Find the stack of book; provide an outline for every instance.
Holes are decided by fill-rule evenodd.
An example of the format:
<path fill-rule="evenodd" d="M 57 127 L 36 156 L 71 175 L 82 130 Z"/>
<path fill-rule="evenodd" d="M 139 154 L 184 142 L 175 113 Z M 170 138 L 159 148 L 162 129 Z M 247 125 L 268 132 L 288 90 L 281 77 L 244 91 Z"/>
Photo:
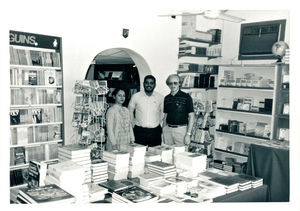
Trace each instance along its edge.
<path fill-rule="evenodd" d="M 209 201 L 208 199 L 212 199 L 216 197 L 221 196 L 226 194 L 226 192 L 225 188 L 219 185 L 213 183 L 209 181 L 201 180 L 199 180 L 197 186 L 190 189 L 188 190 L 190 191 L 184 194 L 193 198 L 191 199 L 198 201 L 198 202 Z"/>
<path fill-rule="evenodd" d="M 123 190 L 128 188 L 128 185 L 127 185 L 123 183 L 119 180 L 109 180 L 107 181 L 99 184 L 99 185 L 105 188 L 107 188 L 110 193 L 112 193 L 116 191 Z"/>
<path fill-rule="evenodd" d="M 102 161 L 98 161 L 91 164 L 91 171 L 92 179 L 91 177 L 92 183 L 97 184 L 104 182 L 106 182 L 108 178 L 108 162 L 101 160 Z"/>
<path fill-rule="evenodd" d="M 159 180 L 163 180 L 164 177 L 161 175 L 156 173 L 150 172 L 151 173 L 146 173 L 138 176 L 140 186 L 147 189 L 149 188 L 151 184 Z"/>
<path fill-rule="evenodd" d="M 155 161 L 161 161 L 161 155 L 152 153 L 148 151 L 147 151 L 145 155 L 145 163 L 147 163 Z"/>
<path fill-rule="evenodd" d="M 214 168 L 221 170 L 223 170 L 224 166 L 224 164 L 227 162 L 220 160 L 214 160 L 213 165 Z"/>
<path fill-rule="evenodd" d="M 144 174 L 145 161 L 146 147 L 146 146 L 138 144 L 132 143 L 127 146 L 127 150 L 130 154 L 129 163 L 129 168 L 128 177 L 131 178 L 137 177 L 139 175 Z"/>
<path fill-rule="evenodd" d="M 224 195 L 227 193 L 228 193 L 226 188 L 224 186 L 217 183 L 215 183 L 209 180 L 201 179 L 198 176 L 198 187 L 205 189 L 206 190 L 202 190 L 202 192 L 205 192 L 207 197 L 209 198 L 213 198 Z"/>
<path fill-rule="evenodd" d="M 227 176 L 219 176 L 221 177 L 212 178 L 208 180 L 223 186 L 226 190 L 226 194 L 227 194 L 238 191 L 239 189 L 239 182 L 235 179 L 233 177 Z"/>
<path fill-rule="evenodd" d="M 112 194 L 112 203 L 156 203 L 158 200 L 158 196 L 144 189 L 137 186 L 132 186 L 132 187 L 114 192 Z"/>
<path fill-rule="evenodd" d="M 151 184 L 149 188 L 151 189 L 151 191 L 160 196 L 164 196 L 177 193 L 176 192 L 176 184 L 171 183 L 164 180 L 159 180 Z"/>
<path fill-rule="evenodd" d="M 84 146 L 77 144 L 73 144 L 71 145 L 66 145 L 58 148 L 58 159 L 61 161 L 66 161 L 70 160 L 84 167 L 85 169 L 85 183 L 87 183 L 91 182 L 91 160 L 90 156 L 91 152 L 91 149 L 86 146 Z"/>
<path fill-rule="evenodd" d="M 188 191 L 188 186 L 187 182 L 182 179 L 178 177 L 173 178 L 171 177 L 167 178 L 166 177 L 165 181 L 171 184 L 174 184 L 176 187 L 176 194 L 182 195 L 184 193 Z"/>
<path fill-rule="evenodd" d="M 88 192 L 88 187 L 86 183 L 85 182 L 85 169 L 84 167 L 69 160 L 70 161 L 66 161 L 55 164 L 49 165 L 48 170 L 48 174 L 45 179 L 45 184 L 55 184 L 70 193 L 75 196 L 76 200 L 76 203 L 88 203 L 89 199 Z"/>
<path fill-rule="evenodd" d="M 161 155 L 161 161 L 164 162 L 169 163 L 173 163 L 173 151 L 172 147 L 164 145 L 158 145 L 160 146 L 150 147 L 148 148 L 148 152 Z"/>
<path fill-rule="evenodd" d="M 22 204 L 36 204 L 41 203 L 46 204 L 50 203 L 61 204 L 63 203 L 68 204 L 75 203 L 75 197 L 58 186 L 54 184 L 49 184 L 51 185 L 47 185 L 38 187 L 28 188 L 30 187 L 24 188 L 20 188 L 17 197 L 17 203 Z"/>
<path fill-rule="evenodd" d="M 188 171 L 190 177 L 194 177 L 198 175 L 198 174 L 206 169 L 207 161 L 206 163 L 207 157 L 207 155 L 203 154 L 194 153 L 188 152 L 184 152 L 176 154 L 174 162 L 174 163 L 177 169 L 178 168 L 184 169 Z"/>
<path fill-rule="evenodd" d="M 108 179 L 111 180 L 117 180 L 126 179 L 128 175 L 129 167 L 129 153 L 124 151 L 118 151 L 116 150 L 111 152 L 105 151 L 103 151 L 103 160 L 107 161 L 108 163 Z"/>
<path fill-rule="evenodd" d="M 148 163 L 147 162 L 148 171 L 154 173 L 156 173 L 163 176 L 164 178 L 171 177 L 175 177 L 176 175 L 176 170 L 175 165 L 168 163 L 160 161 L 156 161 Z"/>
<path fill-rule="evenodd" d="M 254 176 L 243 174 L 239 174 L 236 176 L 250 181 L 251 181 L 251 186 L 252 188 L 256 188 L 262 186 L 263 184 L 263 178 L 259 178 Z"/>
<path fill-rule="evenodd" d="M 185 152 L 186 151 L 186 147 L 184 145 L 177 144 L 169 146 L 173 149 L 173 164 L 175 160 L 175 156 L 179 153 Z"/>
<path fill-rule="evenodd" d="M 183 176 L 178 176 L 177 178 L 186 182 L 188 190 L 189 189 L 195 187 L 199 186 L 198 185 L 198 180 L 196 179 L 191 178 Z"/>
<path fill-rule="evenodd" d="M 44 181 L 46 177 L 47 173 L 48 165 L 58 163 L 58 160 L 48 161 L 31 161 L 33 160 L 29 161 L 28 176 L 28 186 L 31 187 L 36 187 L 43 186 L 45 185 Z"/>
<path fill-rule="evenodd" d="M 101 200 L 104 200 L 106 192 L 107 193 L 108 193 L 108 189 L 101 186 L 97 185 L 93 183 L 88 183 L 89 195 L 89 202 L 93 202 Z"/>

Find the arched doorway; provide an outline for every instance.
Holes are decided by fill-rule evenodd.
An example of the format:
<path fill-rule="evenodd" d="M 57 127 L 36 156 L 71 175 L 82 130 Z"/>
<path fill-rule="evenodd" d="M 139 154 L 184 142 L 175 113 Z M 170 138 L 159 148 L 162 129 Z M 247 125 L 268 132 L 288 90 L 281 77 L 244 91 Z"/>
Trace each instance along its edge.
<path fill-rule="evenodd" d="M 134 51 L 130 49 L 126 48 L 110 48 L 112 49 L 107 49 L 97 54 L 94 58 L 87 71 L 85 78 L 87 80 L 107 80 L 109 89 L 110 88 L 111 92 L 114 88 L 124 88 L 127 90 L 127 94 L 128 98 L 125 102 L 126 107 L 132 95 L 140 90 L 142 87 L 141 85 L 145 76 L 151 73 L 149 66 L 145 60 L 141 55 Z M 109 102 L 113 99 L 108 95 L 107 101 Z"/>

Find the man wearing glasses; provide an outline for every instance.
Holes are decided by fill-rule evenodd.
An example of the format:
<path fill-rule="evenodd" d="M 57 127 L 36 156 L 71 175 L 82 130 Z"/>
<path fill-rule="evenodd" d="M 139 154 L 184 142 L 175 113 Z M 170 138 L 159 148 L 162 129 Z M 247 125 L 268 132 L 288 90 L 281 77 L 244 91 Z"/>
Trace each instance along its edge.
<path fill-rule="evenodd" d="M 164 99 L 164 120 L 163 129 L 164 143 L 168 145 L 174 145 L 172 144 L 181 145 L 188 145 L 190 142 L 190 138 L 192 129 L 194 122 L 194 112 L 193 103 L 192 99 L 190 95 L 180 90 L 179 75 L 173 74 L 167 77 L 166 83 L 169 87 L 171 92 Z"/>

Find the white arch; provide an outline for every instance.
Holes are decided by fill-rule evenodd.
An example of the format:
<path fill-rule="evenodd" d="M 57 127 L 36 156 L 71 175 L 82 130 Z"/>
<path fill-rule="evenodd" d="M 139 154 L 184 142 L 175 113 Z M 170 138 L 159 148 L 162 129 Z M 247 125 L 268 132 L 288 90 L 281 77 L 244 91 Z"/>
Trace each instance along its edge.
<path fill-rule="evenodd" d="M 140 80 L 140 84 L 142 85 L 145 76 L 151 74 L 151 71 L 149 66 L 145 59 L 138 53 L 130 49 L 126 48 L 111 48 L 102 51 L 94 57 L 100 60 L 101 60 L 101 55 L 104 54 L 105 54 L 105 52 L 114 50 L 117 51 L 115 52 L 120 51 L 126 54 L 127 53 L 128 55 L 135 64 L 137 67 L 139 75 Z M 141 88 L 144 87 L 142 86 L 141 86 Z"/>

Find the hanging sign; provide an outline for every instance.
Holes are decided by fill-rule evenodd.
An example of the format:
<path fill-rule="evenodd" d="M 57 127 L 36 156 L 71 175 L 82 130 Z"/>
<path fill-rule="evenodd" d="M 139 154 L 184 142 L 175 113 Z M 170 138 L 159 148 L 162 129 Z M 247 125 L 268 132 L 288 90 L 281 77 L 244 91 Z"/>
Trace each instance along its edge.
<path fill-rule="evenodd" d="M 15 45 L 31 47 L 44 48 L 58 50 L 60 49 L 60 45 L 61 45 L 60 41 L 60 37 L 51 36 L 45 35 L 36 34 L 24 32 L 14 31 L 10 30 L 9 38 L 10 44 L 11 45 Z"/>

